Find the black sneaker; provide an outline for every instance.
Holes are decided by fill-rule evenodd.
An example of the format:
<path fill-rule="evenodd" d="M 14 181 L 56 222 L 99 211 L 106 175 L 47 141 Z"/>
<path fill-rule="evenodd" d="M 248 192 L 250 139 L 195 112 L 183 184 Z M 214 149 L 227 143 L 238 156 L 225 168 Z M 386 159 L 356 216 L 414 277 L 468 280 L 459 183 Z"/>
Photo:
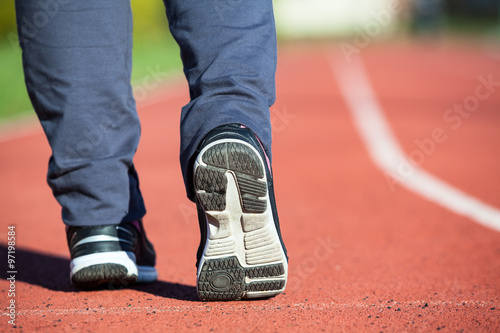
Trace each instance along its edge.
<path fill-rule="evenodd" d="M 239 300 L 243 298 L 267 298 L 283 292 L 286 284 L 288 268 L 286 250 L 281 237 L 274 195 L 272 173 L 266 156 L 258 139 L 249 129 L 239 125 L 227 125 L 217 128 L 209 133 L 201 144 L 194 166 L 194 185 L 196 190 L 198 213 L 202 237 L 198 253 L 197 289 L 200 300 Z"/>
<path fill-rule="evenodd" d="M 81 289 L 88 289 L 125 287 L 133 283 L 146 283 L 156 281 L 157 273 L 154 267 L 156 258 L 154 248 L 147 238 L 141 221 L 135 221 L 130 223 L 123 223 L 119 225 L 112 225 L 88 227 L 67 227 L 67 239 L 71 256 L 70 271 L 70 278 L 73 285 Z"/>

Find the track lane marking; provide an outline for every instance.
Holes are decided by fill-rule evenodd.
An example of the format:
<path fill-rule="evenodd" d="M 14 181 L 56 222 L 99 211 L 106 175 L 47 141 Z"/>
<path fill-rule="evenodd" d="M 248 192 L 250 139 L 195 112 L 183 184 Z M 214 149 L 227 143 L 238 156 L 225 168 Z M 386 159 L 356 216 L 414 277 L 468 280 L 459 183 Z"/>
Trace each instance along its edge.
<path fill-rule="evenodd" d="M 237 311 L 243 310 L 274 311 L 282 311 L 286 306 L 290 311 L 317 310 L 321 311 L 343 309 L 387 309 L 387 306 L 409 308 L 416 308 L 426 305 L 432 307 L 461 307 L 465 306 L 488 307 L 499 305 L 492 301 L 466 300 L 424 301 L 426 300 L 413 300 L 415 301 L 393 302 L 389 303 L 357 302 L 348 303 L 336 302 L 321 302 L 313 304 L 305 303 L 297 303 L 253 306 L 246 303 L 235 304 L 225 308 L 221 307 L 212 309 L 212 311 L 226 311 L 230 310 Z M 65 309 L 60 308 L 33 310 L 20 310 L 17 315 L 24 316 L 61 315 L 95 315 L 96 313 L 112 315 L 115 314 L 121 315 L 125 313 L 131 313 L 142 314 L 154 311 L 157 313 L 188 312 L 207 312 L 207 305 L 169 305 L 165 307 L 151 305 L 140 307 L 121 307 L 75 308 Z M 2 314 L 8 317 L 8 312 Z"/>
<path fill-rule="evenodd" d="M 343 97 L 354 119 L 355 124 L 366 147 L 370 156 L 375 163 L 388 177 L 392 177 L 401 185 L 432 202 L 440 205 L 455 213 L 467 217 L 480 224 L 496 231 L 500 231 L 500 210 L 495 207 L 491 206 L 451 185 L 433 175 L 410 163 L 389 126 L 381 107 L 372 88 L 361 57 L 357 56 L 349 65 L 338 57 L 333 57 L 330 61 L 330 65 L 333 75 L 337 80 Z M 402 163 L 414 166 L 414 171 L 408 176 L 404 176 L 399 173 L 398 166 Z"/>

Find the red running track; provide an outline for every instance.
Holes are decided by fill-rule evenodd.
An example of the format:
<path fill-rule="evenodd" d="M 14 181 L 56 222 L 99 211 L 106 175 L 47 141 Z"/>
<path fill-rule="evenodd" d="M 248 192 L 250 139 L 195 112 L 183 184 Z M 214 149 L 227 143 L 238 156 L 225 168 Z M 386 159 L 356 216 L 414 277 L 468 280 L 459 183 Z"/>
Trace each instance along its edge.
<path fill-rule="evenodd" d="M 148 209 L 145 224 L 158 253 L 159 281 L 153 284 L 112 291 L 77 292 L 69 283 L 68 252 L 58 206 L 45 182 L 45 171 L 50 150 L 38 126 L 29 134 L 10 138 L 5 133 L 0 142 L 1 280 L 1 331 L 13 330 L 6 312 L 10 299 L 6 263 L 7 226 L 16 225 L 16 331 L 155 331 L 196 329 L 200 331 L 419 331 L 500 331 L 500 233 L 454 213 L 398 185 L 391 187 L 369 156 L 330 66 L 332 57 L 340 58 L 337 43 L 282 45 L 277 78 L 278 100 L 272 110 L 274 127 L 274 167 L 278 205 L 283 233 L 290 255 L 289 284 L 284 294 L 268 300 L 208 303 L 197 301 L 195 286 L 195 254 L 199 235 L 194 207 L 185 197 L 178 161 L 178 135 L 179 109 L 188 99 L 186 84 L 179 79 L 150 94 L 139 105 L 143 134 L 136 160 Z M 500 91 L 498 87 L 454 130 L 443 119 L 443 112 L 473 93 L 479 76 L 491 75 L 500 82 L 500 57 L 478 43 L 440 45 L 424 42 L 383 43 L 360 51 L 374 91 L 397 139 L 408 155 L 418 148 L 414 141 L 428 138 L 433 128 L 443 128 L 448 136 L 421 164 L 421 168 L 493 207 L 500 208 L 500 113 Z"/>

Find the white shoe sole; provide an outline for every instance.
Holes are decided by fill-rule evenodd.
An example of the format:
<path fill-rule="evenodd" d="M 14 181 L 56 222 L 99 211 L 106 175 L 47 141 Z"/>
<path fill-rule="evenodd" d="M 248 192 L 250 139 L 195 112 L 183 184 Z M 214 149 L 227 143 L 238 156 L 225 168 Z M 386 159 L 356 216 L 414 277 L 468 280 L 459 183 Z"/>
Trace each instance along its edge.
<path fill-rule="evenodd" d="M 157 273 L 155 268 L 150 266 L 138 266 L 135 262 L 135 256 L 132 252 L 117 251 L 115 252 L 106 252 L 90 254 L 75 258 L 70 262 L 70 277 L 72 284 L 80 288 L 89 289 L 106 284 L 118 286 L 126 286 L 132 283 L 145 283 L 154 282 L 157 278 Z"/>
<path fill-rule="evenodd" d="M 209 144 L 200 153 L 195 163 L 195 186 L 199 202 L 205 210 L 207 226 L 207 238 L 197 275 L 197 290 L 201 300 L 238 300 L 244 298 L 265 298 L 274 296 L 284 291 L 288 272 L 287 260 L 274 221 L 273 212 L 268 194 L 267 181 L 264 162 L 255 148 L 243 141 L 232 139 L 224 139 Z"/>

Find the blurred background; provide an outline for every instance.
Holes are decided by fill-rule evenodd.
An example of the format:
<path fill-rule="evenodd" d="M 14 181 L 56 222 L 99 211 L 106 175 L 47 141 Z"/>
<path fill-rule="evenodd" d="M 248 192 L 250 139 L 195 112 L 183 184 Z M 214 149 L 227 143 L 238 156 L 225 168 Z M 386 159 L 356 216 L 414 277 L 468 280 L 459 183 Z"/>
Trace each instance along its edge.
<path fill-rule="evenodd" d="M 367 34 L 376 35 L 375 43 L 386 39 L 431 38 L 440 41 L 448 38 L 468 40 L 484 39 L 487 43 L 500 44 L 500 0 L 310 0 L 274 0 L 275 11 L 280 43 L 288 43 L 298 40 L 330 40 L 334 43 L 338 43 L 342 40 L 353 40 L 353 36 Z M 153 70 L 174 74 L 182 71 L 179 57 L 179 50 L 169 33 L 162 0 L 132 0 L 134 15 L 134 61 L 132 82 L 138 82 Z M 0 124 L 12 119 L 33 116 L 30 103 L 24 85 L 21 62 L 21 52 L 18 44 L 15 19 L 14 0 L 0 1 Z M 218 0 L 222 5 L 226 2 L 230 5 L 230 0 Z"/>

